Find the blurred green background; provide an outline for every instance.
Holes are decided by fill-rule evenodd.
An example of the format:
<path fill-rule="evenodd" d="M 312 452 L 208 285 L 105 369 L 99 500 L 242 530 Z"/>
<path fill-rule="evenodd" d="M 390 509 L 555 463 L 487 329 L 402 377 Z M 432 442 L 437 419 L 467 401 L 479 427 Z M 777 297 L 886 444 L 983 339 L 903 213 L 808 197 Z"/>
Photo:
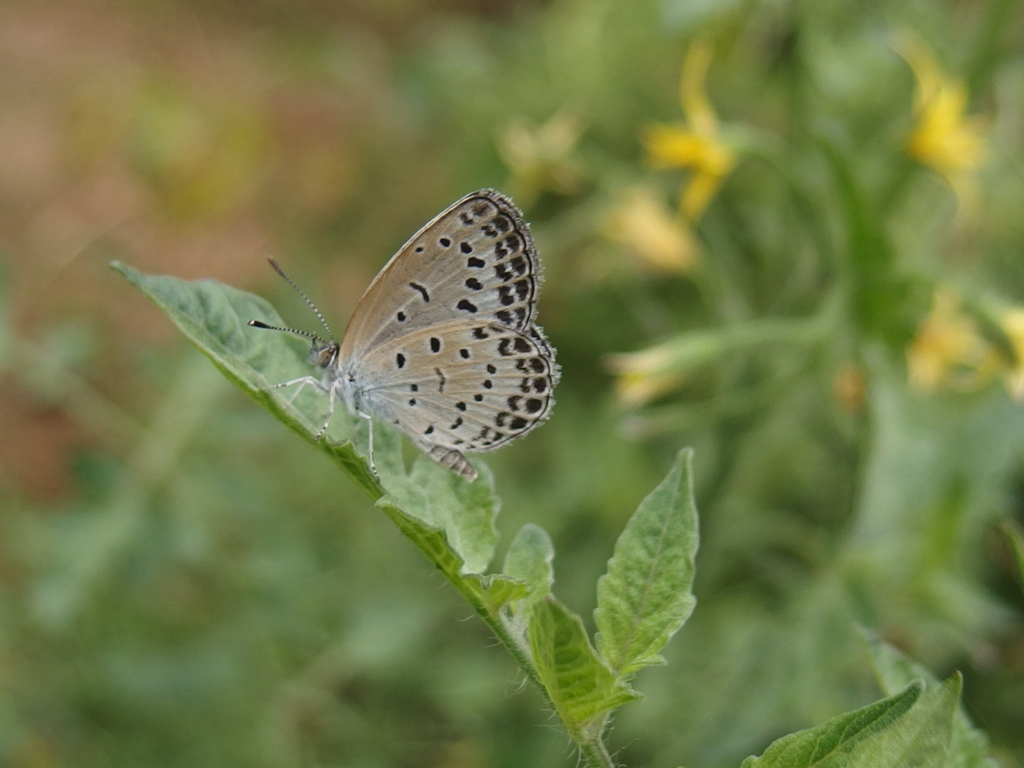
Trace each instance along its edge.
<path fill-rule="evenodd" d="M 1024 151 L 1024 13 L 1009 0 L 837 2 L 725 0 L 444 0 L 5 1 L 0 14 L 0 764 L 17 768 L 60 766 L 574 766 L 568 740 L 467 608 L 345 476 L 223 380 L 154 307 L 106 266 L 115 257 L 145 271 L 220 280 L 267 296 L 295 326 L 316 330 L 315 319 L 265 264 L 273 253 L 340 329 L 375 271 L 423 223 L 462 194 L 489 185 L 513 195 L 531 222 L 547 275 L 538 313 L 564 368 L 552 421 L 488 459 L 501 497 L 503 545 L 527 521 L 545 526 L 556 542 L 556 593 L 590 621 L 596 580 L 625 521 L 683 445 L 694 445 L 701 527 L 696 613 L 669 647 L 669 666 L 643 672 L 636 685 L 648 698 L 621 711 L 609 739 L 626 766 L 732 766 L 778 737 L 880 697 L 854 624 L 871 628 L 940 674 L 965 673 L 965 703 L 1005 766 L 1024 765 L 1024 597 L 1001 526 L 1024 517 Z"/>

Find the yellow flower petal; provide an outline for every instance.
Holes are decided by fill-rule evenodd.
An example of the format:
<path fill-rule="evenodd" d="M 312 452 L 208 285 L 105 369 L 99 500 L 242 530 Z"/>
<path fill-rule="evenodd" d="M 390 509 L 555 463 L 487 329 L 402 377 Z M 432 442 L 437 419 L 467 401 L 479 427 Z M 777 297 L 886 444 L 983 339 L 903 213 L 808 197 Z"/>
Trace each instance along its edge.
<path fill-rule="evenodd" d="M 932 52 L 916 37 L 908 34 L 898 40 L 895 47 L 913 69 L 917 85 L 914 98 L 915 124 L 906 145 L 908 155 L 919 162 L 932 168 L 943 176 L 954 190 L 964 207 L 969 207 L 975 195 L 975 177 L 986 156 L 986 122 L 980 118 L 965 116 L 968 100 L 966 88 L 962 81 L 944 74 Z"/>
<path fill-rule="evenodd" d="M 941 389 L 971 389 L 982 385 L 989 379 L 992 372 L 993 352 L 987 341 L 981 336 L 973 319 L 961 312 L 959 299 L 951 291 L 940 289 L 935 293 L 931 310 L 920 326 L 907 351 L 909 375 L 911 385 L 926 392 Z"/>
<path fill-rule="evenodd" d="M 691 271 L 699 255 L 699 249 L 691 232 L 672 213 L 650 189 L 639 187 L 630 191 L 609 216 L 605 234 L 608 238 L 624 245 L 633 251 L 644 264 L 658 271 L 684 273 Z"/>
<path fill-rule="evenodd" d="M 616 376 L 615 388 L 620 402 L 627 407 L 638 407 L 673 390 L 685 381 L 685 374 L 678 370 L 672 370 L 673 359 L 671 349 L 663 344 L 638 352 L 610 355 L 606 358 L 606 365 Z"/>
<path fill-rule="evenodd" d="M 951 82 L 944 85 L 920 113 L 917 125 L 908 141 L 908 151 L 911 156 L 945 174 L 962 170 L 976 170 L 985 158 L 985 144 L 980 120 L 965 118 L 963 114 L 967 99 L 966 90 L 961 84 Z"/>
<path fill-rule="evenodd" d="M 644 138 L 644 142 L 648 157 L 648 164 L 658 168 L 687 168 L 699 166 L 711 143 L 708 139 L 679 126 L 657 125 L 648 129 Z"/>
<path fill-rule="evenodd" d="M 942 85 L 943 75 L 936 59 L 928 47 L 915 35 L 908 32 L 900 35 L 894 42 L 893 47 L 907 62 L 913 71 L 917 84 L 914 99 L 915 110 L 921 110 L 936 97 Z"/>
<path fill-rule="evenodd" d="M 712 46 L 705 40 L 697 40 L 690 48 L 685 59 L 680 82 L 680 101 L 683 112 L 695 132 L 708 136 L 713 135 L 717 132 L 718 124 L 716 115 L 705 92 L 705 82 L 712 55 Z"/>
<path fill-rule="evenodd" d="M 576 146 L 582 134 L 583 126 L 575 115 L 567 111 L 561 111 L 539 126 L 531 126 L 521 120 L 515 120 L 502 131 L 498 141 L 498 148 L 502 158 L 515 175 L 520 188 L 517 198 L 531 198 L 546 188 L 561 194 L 569 194 L 577 189 L 582 179 L 575 156 Z"/>
<path fill-rule="evenodd" d="M 679 168 L 692 171 L 693 175 L 684 185 L 680 198 L 680 210 L 689 222 L 694 222 L 701 216 L 737 161 L 735 151 L 720 138 L 717 118 L 704 90 L 704 84 L 712 53 L 711 46 L 705 41 L 699 41 L 690 48 L 684 63 L 680 84 L 681 107 L 687 122 L 673 125 L 656 125 L 647 130 L 643 138 L 649 166 L 662 169 Z"/>
<path fill-rule="evenodd" d="M 1014 308 L 1004 313 L 1000 324 L 1013 349 L 1015 358 L 1008 371 L 1003 375 L 1005 384 L 1012 397 L 1016 400 L 1024 400 L 1024 309 Z"/>
<path fill-rule="evenodd" d="M 695 173 L 681 195 L 680 209 L 685 218 L 691 222 L 696 222 L 706 209 L 717 192 L 735 161 L 730 157 L 719 156 L 710 157 L 707 165 L 701 172 Z"/>
<path fill-rule="evenodd" d="M 617 377 L 615 384 L 615 390 L 620 403 L 627 408 L 633 408 L 641 406 L 677 388 L 684 380 L 683 376 L 679 374 L 656 376 L 649 376 L 638 374 L 625 374 Z"/>

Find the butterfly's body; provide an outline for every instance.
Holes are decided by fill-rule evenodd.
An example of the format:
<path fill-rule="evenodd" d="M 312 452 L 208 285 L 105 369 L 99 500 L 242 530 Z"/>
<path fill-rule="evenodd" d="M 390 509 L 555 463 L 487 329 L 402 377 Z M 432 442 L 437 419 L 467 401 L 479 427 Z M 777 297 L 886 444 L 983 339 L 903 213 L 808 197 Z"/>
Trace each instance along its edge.
<path fill-rule="evenodd" d="M 527 227 L 511 200 L 492 190 L 481 190 L 461 199 L 422 228 L 388 262 L 361 297 L 340 345 L 314 337 L 310 360 L 325 371 L 321 380 L 307 377 L 279 385 L 314 383 L 329 394 L 328 424 L 338 396 L 353 414 L 387 421 L 409 436 L 422 451 L 469 481 L 477 474 L 460 452 L 492 450 L 524 434 L 549 415 L 558 374 L 553 351 L 533 319 L 540 280 L 539 262 Z"/>

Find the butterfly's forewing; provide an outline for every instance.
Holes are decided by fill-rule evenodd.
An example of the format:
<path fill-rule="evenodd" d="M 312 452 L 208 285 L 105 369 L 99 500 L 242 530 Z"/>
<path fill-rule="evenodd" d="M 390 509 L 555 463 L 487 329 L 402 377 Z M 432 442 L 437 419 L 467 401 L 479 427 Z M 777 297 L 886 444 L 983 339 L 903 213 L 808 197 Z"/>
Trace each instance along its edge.
<path fill-rule="evenodd" d="M 397 252 L 369 286 L 357 306 L 343 340 L 339 358 L 361 365 L 364 357 L 399 338 L 421 329 L 463 319 L 468 326 L 495 323 L 524 333 L 531 327 L 540 281 L 538 261 L 530 234 L 516 206 L 499 192 L 484 189 L 462 198 L 426 225 Z"/>

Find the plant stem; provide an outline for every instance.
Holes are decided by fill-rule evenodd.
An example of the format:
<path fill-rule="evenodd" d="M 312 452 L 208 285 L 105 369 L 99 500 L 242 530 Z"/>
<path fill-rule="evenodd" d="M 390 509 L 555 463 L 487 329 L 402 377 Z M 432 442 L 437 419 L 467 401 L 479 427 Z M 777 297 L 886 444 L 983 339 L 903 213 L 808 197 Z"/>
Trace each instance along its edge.
<path fill-rule="evenodd" d="M 615 768 L 615 764 L 611 756 L 608 752 L 602 736 L 607 724 L 608 716 L 604 715 L 598 722 L 587 728 L 588 733 L 569 734 L 579 746 L 581 753 L 589 768 Z"/>

